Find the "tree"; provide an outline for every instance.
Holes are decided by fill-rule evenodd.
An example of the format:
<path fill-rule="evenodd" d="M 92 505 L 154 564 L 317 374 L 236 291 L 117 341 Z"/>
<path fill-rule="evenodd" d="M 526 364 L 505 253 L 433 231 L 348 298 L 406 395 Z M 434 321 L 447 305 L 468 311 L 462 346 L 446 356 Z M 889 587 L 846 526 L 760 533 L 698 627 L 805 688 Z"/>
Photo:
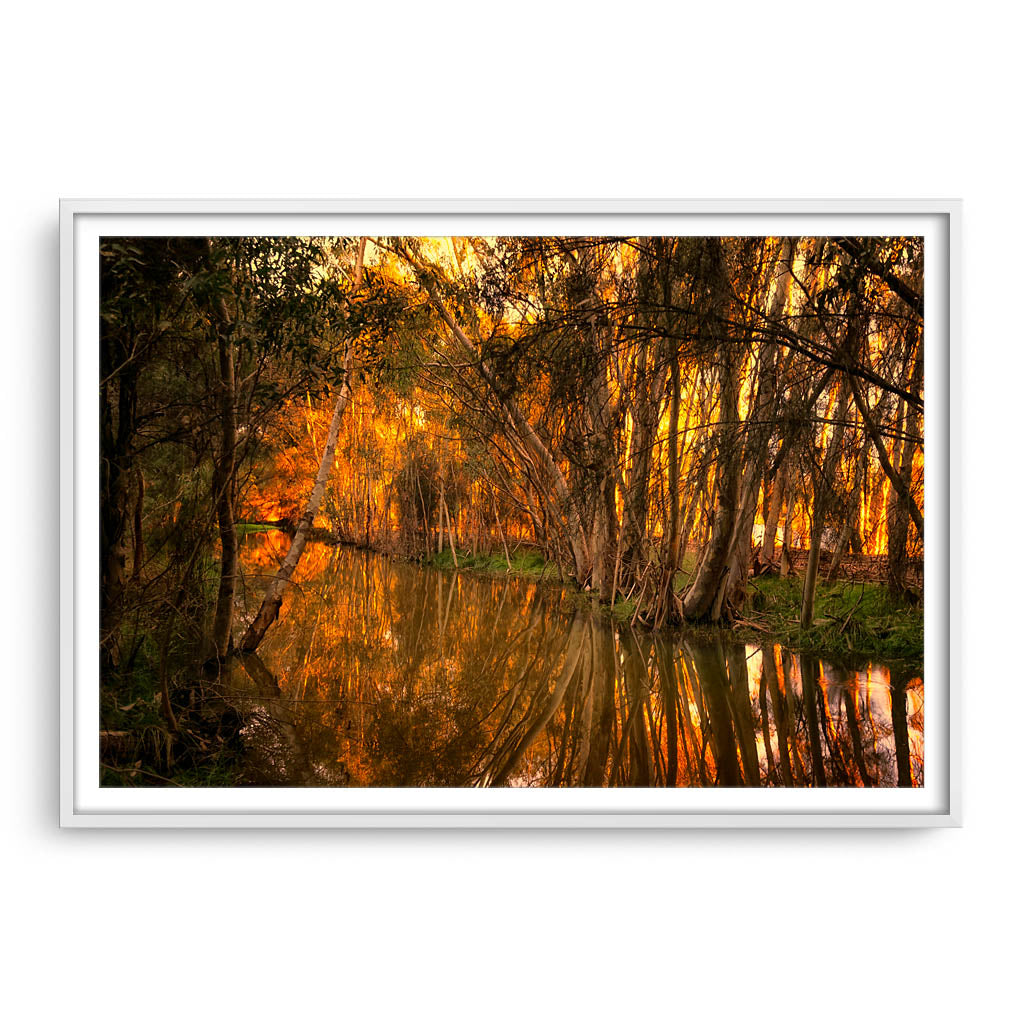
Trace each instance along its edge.
<path fill-rule="evenodd" d="M 324 495 L 334 460 L 334 455 L 344 413 L 350 402 L 352 391 L 352 367 L 353 347 L 350 339 L 345 347 L 343 378 L 335 399 L 332 416 L 318 470 L 304 513 L 299 521 L 288 552 L 280 568 L 268 587 L 259 611 L 247 628 L 240 644 L 241 651 L 252 653 L 257 649 L 270 626 L 278 616 L 284 593 L 299 562 Z M 358 293 L 362 285 L 366 237 L 359 240 L 352 283 L 352 293 Z"/>

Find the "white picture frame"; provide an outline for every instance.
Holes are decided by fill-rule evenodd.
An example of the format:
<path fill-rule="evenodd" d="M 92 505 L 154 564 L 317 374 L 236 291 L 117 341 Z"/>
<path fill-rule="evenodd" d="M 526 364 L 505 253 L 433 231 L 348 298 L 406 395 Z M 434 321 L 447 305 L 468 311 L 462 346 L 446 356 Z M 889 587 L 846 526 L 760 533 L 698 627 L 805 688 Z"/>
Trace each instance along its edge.
<path fill-rule="evenodd" d="M 494 200 L 153 200 L 69 199 L 60 203 L 60 820 L 63 827 L 302 828 L 902 828 L 962 824 L 959 515 L 960 456 L 959 398 L 950 383 L 960 380 L 960 295 L 961 205 L 958 200 Z M 326 234 L 550 234 L 570 230 L 574 233 L 719 234 L 920 234 L 925 236 L 925 375 L 928 382 L 925 575 L 926 757 L 925 784 L 919 789 L 722 790 L 352 789 L 112 789 L 99 787 L 98 728 L 98 438 L 95 388 L 98 353 L 98 239 L 101 235 Z"/>

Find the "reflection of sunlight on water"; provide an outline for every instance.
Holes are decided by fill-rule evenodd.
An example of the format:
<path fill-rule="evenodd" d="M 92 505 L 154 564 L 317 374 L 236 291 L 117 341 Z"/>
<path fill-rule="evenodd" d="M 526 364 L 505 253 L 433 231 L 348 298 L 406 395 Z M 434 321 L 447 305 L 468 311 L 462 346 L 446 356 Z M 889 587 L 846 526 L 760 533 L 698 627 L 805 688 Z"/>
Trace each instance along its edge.
<path fill-rule="evenodd" d="M 523 580 L 427 570 L 352 549 L 311 543 L 284 606 L 260 653 L 275 695 L 260 702 L 267 722 L 247 733 L 256 781 L 269 784 L 474 786 L 853 785 L 921 784 L 923 769 L 924 693 L 920 677 L 897 682 L 887 666 L 866 663 L 847 670 L 777 647 L 742 646 L 632 630 L 566 601 L 560 587 Z M 243 542 L 241 600 L 252 615 L 262 594 L 264 577 L 274 572 L 291 540 L 277 531 L 250 535 Z M 239 672 L 239 690 L 251 693 L 253 680 Z"/>
<path fill-rule="evenodd" d="M 762 672 L 762 654 L 761 649 L 750 645 L 745 645 L 744 649 L 747 667 L 749 692 L 752 700 L 757 700 Z"/>

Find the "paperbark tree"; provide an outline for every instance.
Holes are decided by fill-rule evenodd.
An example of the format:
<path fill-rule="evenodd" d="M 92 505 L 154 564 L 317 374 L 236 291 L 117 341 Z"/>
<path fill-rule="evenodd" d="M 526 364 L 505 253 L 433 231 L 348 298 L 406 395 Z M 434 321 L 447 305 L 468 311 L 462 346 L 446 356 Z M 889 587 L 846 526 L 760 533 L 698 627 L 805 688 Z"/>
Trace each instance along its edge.
<path fill-rule="evenodd" d="M 433 277 L 426 267 L 403 246 L 396 246 L 395 250 L 413 270 L 420 285 L 424 289 L 463 355 L 469 359 L 474 370 L 481 378 L 491 399 L 499 410 L 512 436 L 520 442 L 554 493 L 557 509 L 564 524 L 573 555 L 576 579 L 581 584 L 588 583 L 592 568 L 591 552 L 578 507 L 570 493 L 568 484 L 551 451 L 544 443 L 516 400 L 499 387 L 491 370 L 479 355 L 475 347 L 444 301 Z"/>
<path fill-rule="evenodd" d="M 267 589 L 261 607 L 243 635 L 240 645 L 242 652 L 250 653 L 256 650 L 279 614 L 285 591 L 300 560 L 322 501 L 334 461 L 335 451 L 344 414 L 352 395 L 351 377 L 353 349 L 352 342 L 347 340 L 344 361 L 343 380 L 338 390 L 328 431 L 316 478 L 304 511 L 298 523 L 286 556 Z M 366 237 L 361 237 L 358 244 L 352 290 L 358 293 L 362 285 Z"/>
<path fill-rule="evenodd" d="M 914 457 L 917 445 L 915 438 L 918 432 L 920 419 L 917 408 L 901 401 L 899 408 L 895 451 L 899 453 L 896 469 L 901 486 L 891 488 L 887 510 L 887 575 L 889 588 L 896 596 L 906 596 L 907 548 L 911 508 L 918 509 L 911 492 Z M 923 377 L 923 348 L 917 341 L 916 336 L 910 339 L 911 352 L 916 347 L 913 362 L 911 390 L 920 390 Z M 915 526 L 920 530 L 919 520 L 915 519 Z"/>
<path fill-rule="evenodd" d="M 727 336 L 717 343 L 715 357 L 718 378 L 719 418 L 715 432 L 716 436 L 715 507 L 709 539 L 682 604 L 682 612 L 686 619 L 697 620 L 707 617 L 712 610 L 728 561 L 738 507 L 741 472 L 740 446 L 738 442 L 739 402 L 741 383 L 742 358 L 738 346 Z M 727 318 L 728 286 L 721 241 L 709 238 L 706 242 L 711 265 L 712 321 L 718 331 L 725 330 L 721 325 Z"/>
<path fill-rule="evenodd" d="M 844 426 L 850 399 L 848 378 L 840 378 L 834 409 L 834 424 L 820 464 L 815 463 L 813 453 L 811 466 L 813 503 L 807 562 L 803 585 L 800 620 L 800 628 L 809 628 L 813 619 L 815 594 L 823 535 L 827 525 L 833 517 L 836 503 L 835 478 L 842 449 L 845 430 Z"/>

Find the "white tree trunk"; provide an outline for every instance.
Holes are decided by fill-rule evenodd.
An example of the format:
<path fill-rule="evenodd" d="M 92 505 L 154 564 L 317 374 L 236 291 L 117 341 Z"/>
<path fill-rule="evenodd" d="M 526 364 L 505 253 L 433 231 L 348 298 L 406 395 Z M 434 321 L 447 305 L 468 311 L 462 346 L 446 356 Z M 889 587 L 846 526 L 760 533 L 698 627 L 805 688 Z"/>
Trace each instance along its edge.
<path fill-rule="evenodd" d="M 304 514 L 300 519 L 287 554 L 280 568 L 268 587 L 260 609 L 243 636 L 240 647 L 243 652 L 251 653 L 257 649 L 270 626 L 278 616 L 284 593 L 299 562 L 323 498 L 330 475 L 343 416 L 351 398 L 351 369 L 352 347 L 350 342 L 346 349 L 344 365 L 344 378 L 339 390 L 318 471 Z M 354 279 L 354 290 L 361 288 L 366 238 L 362 237 L 359 242 Z"/>

